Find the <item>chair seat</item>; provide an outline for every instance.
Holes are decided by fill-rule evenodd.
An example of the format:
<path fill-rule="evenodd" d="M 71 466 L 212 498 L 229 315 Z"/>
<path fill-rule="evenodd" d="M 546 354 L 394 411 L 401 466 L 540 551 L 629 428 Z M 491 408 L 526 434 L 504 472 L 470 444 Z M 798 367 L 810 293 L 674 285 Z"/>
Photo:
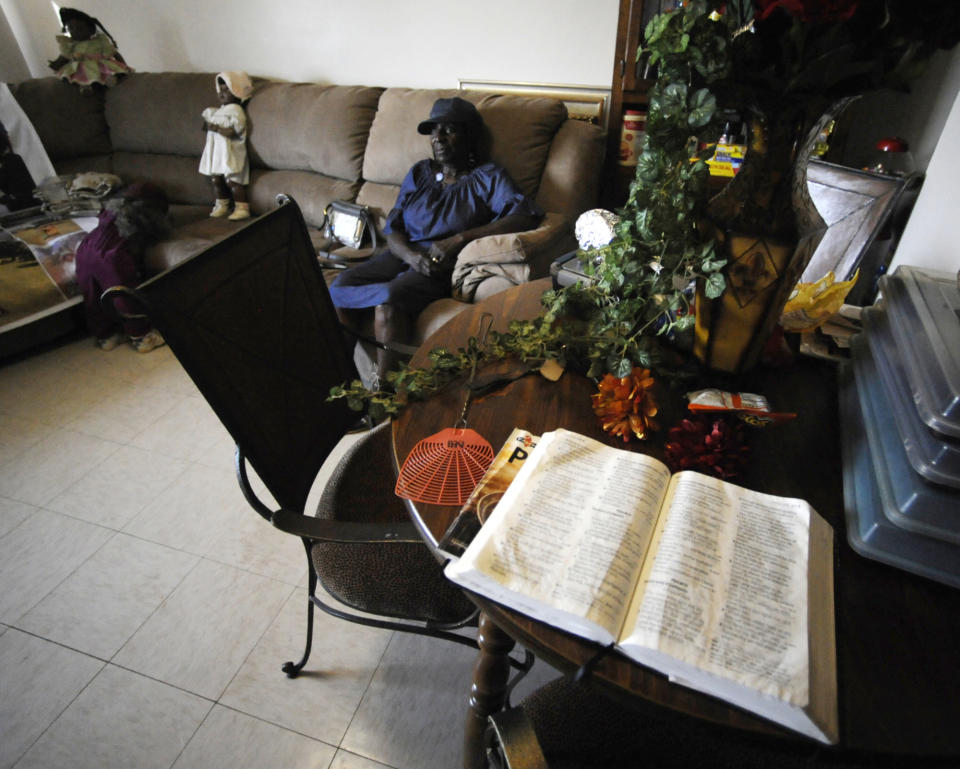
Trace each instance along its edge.
<path fill-rule="evenodd" d="M 311 558 L 322 585 L 337 600 L 357 610 L 386 616 L 448 623 L 461 622 L 476 609 L 461 590 L 444 578 L 441 565 L 424 544 L 392 543 L 379 545 L 314 543 L 311 548 Z M 392 466 L 389 422 L 373 429 L 351 447 L 337 465 L 321 496 L 316 514 L 319 518 L 360 521 L 396 522 L 408 520 L 408 514 L 403 503 L 394 493 L 394 477 L 384 470 Z"/>
<path fill-rule="evenodd" d="M 542 750 L 542 756 L 511 758 L 507 769 L 524 769 L 543 766 L 543 758 L 551 769 L 600 769 L 606 767 L 642 767 L 646 769 L 687 769 L 691 767 L 709 767 L 713 769 L 808 769 L 812 767 L 831 767 L 835 769 L 866 769 L 871 766 L 917 766 L 912 762 L 877 763 L 871 758 L 852 757 L 835 753 L 812 741 L 784 739 L 711 723 L 635 698 L 626 706 L 607 697 L 592 685 L 558 678 L 530 694 L 519 704 Z M 938 762 L 929 766 L 945 766 Z"/>

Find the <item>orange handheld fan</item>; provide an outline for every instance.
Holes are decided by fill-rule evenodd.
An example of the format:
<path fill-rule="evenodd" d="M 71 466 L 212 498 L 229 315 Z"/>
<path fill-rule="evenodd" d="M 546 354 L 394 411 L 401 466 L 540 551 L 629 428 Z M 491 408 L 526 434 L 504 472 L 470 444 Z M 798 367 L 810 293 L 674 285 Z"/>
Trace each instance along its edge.
<path fill-rule="evenodd" d="M 488 441 L 467 426 L 466 415 L 473 393 L 470 387 L 476 374 L 477 361 L 475 358 L 467 385 L 467 396 L 456 424 L 419 441 L 405 460 L 399 472 L 395 493 L 399 496 L 420 503 L 458 506 L 464 504 L 493 460 L 494 452 Z M 493 320 L 492 313 L 482 313 L 480 321 L 479 345 L 484 345 Z"/>

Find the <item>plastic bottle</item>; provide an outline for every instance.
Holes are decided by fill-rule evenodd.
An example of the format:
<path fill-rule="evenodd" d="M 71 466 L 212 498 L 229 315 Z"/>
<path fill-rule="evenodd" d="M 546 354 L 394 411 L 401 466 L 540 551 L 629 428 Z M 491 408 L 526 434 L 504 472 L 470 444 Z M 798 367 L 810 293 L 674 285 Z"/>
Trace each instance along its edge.
<path fill-rule="evenodd" d="M 636 166 L 640 152 L 642 140 L 645 132 L 646 113 L 640 110 L 628 109 L 624 111 L 622 125 L 620 148 L 619 164 L 626 166 Z"/>

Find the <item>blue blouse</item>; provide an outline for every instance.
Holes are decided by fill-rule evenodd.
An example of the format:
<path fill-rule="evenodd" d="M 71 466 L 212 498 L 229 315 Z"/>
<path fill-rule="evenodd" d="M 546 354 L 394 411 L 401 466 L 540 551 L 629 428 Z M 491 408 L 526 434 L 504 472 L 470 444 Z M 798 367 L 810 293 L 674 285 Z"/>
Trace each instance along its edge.
<path fill-rule="evenodd" d="M 516 185 L 504 169 L 490 162 L 475 167 L 453 184 L 447 185 L 438 179 L 431 160 L 425 158 L 414 165 L 404 179 L 395 205 L 387 217 L 384 233 L 405 232 L 410 242 L 427 250 L 432 242 L 516 214 L 540 217 L 543 213 Z"/>

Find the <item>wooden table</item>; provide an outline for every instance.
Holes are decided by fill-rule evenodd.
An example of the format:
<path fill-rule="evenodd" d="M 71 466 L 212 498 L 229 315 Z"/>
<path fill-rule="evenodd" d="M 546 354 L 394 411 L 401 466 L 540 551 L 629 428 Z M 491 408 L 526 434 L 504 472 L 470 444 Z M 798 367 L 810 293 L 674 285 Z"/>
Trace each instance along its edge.
<path fill-rule="evenodd" d="M 910 756 L 960 755 L 960 591 L 860 557 L 850 549 L 845 537 L 835 364 L 803 358 L 787 369 L 759 369 L 737 383 L 714 377 L 702 384 L 766 394 L 774 408 L 799 413 L 795 421 L 751 433 L 751 463 L 740 485 L 779 495 L 805 498 L 835 528 L 835 566 L 841 742 L 837 750 Z M 472 594 L 482 611 L 478 640 L 480 648 L 470 695 L 465 742 L 465 767 L 485 767 L 481 740 L 487 716 L 502 708 L 509 665 L 506 656 L 518 641 L 557 669 L 573 670 L 595 655 L 597 647 Z M 662 436 L 648 443 L 625 444 L 601 432 L 588 402 L 595 384 L 569 371 L 555 384 L 533 374 L 472 403 L 467 416 L 469 425 L 498 449 L 516 425 L 538 434 L 561 427 L 657 456 L 662 453 Z M 595 681 L 616 699 L 641 697 L 711 721 L 795 740 L 799 737 L 746 712 L 677 685 L 616 653 L 603 658 L 594 672 Z M 455 350 L 475 334 L 482 311 L 494 314 L 494 330 L 505 331 L 510 319 L 535 317 L 540 310 L 539 298 L 550 282 L 544 279 L 503 292 L 462 312 L 426 341 L 411 365 L 424 365 L 428 351 L 441 345 Z M 454 424 L 464 402 L 465 388 L 457 382 L 429 400 L 409 406 L 393 424 L 394 447 L 399 466 L 418 440 Z M 412 516 L 428 544 L 434 547 L 457 514 L 457 508 L 407 503 Z M 671 427 L 686 409 L 682 395 L 663 388 L 659 393 L 660 425 Z"/>

